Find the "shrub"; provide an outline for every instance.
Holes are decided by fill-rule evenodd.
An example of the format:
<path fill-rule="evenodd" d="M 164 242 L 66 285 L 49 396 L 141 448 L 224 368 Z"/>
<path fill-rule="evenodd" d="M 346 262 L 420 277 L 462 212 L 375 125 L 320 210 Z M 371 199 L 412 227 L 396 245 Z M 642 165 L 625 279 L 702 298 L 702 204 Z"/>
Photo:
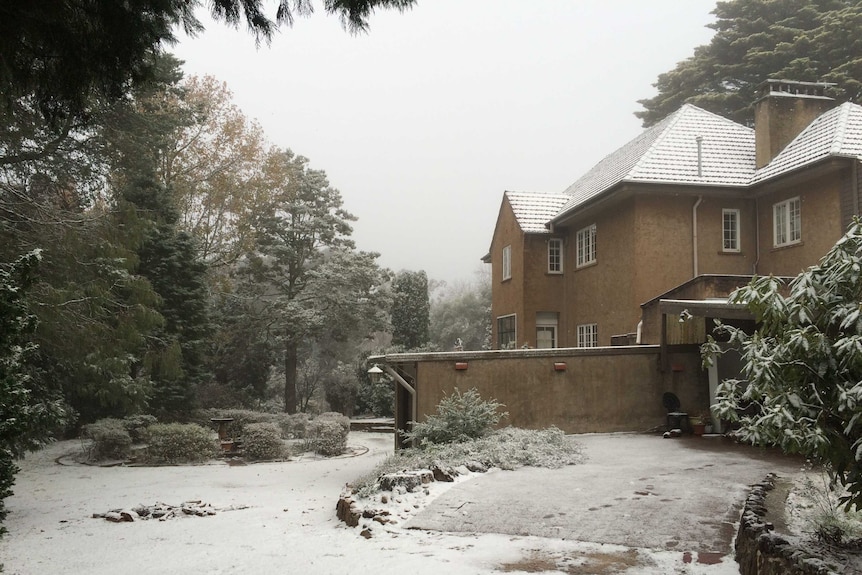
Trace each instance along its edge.
<path fill-rule="evenodd" d="M 109 459 L 124 459 L 129 455 L 132 439 L 121 420 L 110 418 L 106 418 L 84 426 L 82 430 L 82 436 L 93 441 L 88 455 L 90 459 L 98 461 Z"/>
<path fill-rule="evenodd" d="M 382 475 L 407 469 L 412 470 L 428 469 L 432 467 L 453 468 L 478 463 L 488 468 L 494 467 L 509 470 L 525 466 L 552 468 L 581 463 L 584 459 L 581 445 L 569 438 L 558 428 L 553 427 L 542 430 L 528 430 L 508 427 L 493 432 L 482 438 L 463 442 L 425 445 L 423 449 L 412 448 L 402 450 L 377 465 L 374 470 L 352 482 L 354 490 L 360 497 L 367 497 L 379 489 L 378 478 Z"/>
<path fill-rule="evenodd" d="M 249 459 L 264 460 L 279 459 L 285 457 L 287 453 L 286 447 L 281 438 L 281 429 L 275 423 L 253 423 L 245 426 L 242 438 L 242 451 Z"/>
<path fill-rule="evenodd" d="M 349 418 L 338 413 L 328 412 L 321 415 L 308 423 L 306 440 L 312 450 L 321 455 L 330 456 L 339 455 L 345 451 L 350 424 Z"/>
<path fill-rule="evenodd" d="M 297 413 L 295 414 L 279 414 L 277 421 L 282 433 L 282 437 L 286 439 L 304 439 L 307 434 L 307 429 L 311 416 L 306 413 Z"/>
<path fill-rule="evenodd" d="M 144 442 L 146 435 L 146 429 L 150 426 L 158 422 L 157 418 L 152 415 L 142 414 L 140 415 L 128 416 L 122 419 L 122 424 L 123 426 L 129 434 L 133 442 L 136 443 Z"/>
<path fill-rule="evenodd" d="M 148 457 L 155 461 L 164 461 L 170 463 L 203 461 L 214 457 L 218 451 L 218 446 L 213 432 L 199 425 L 174 423 L 170 424 L 156 424 L 149 427 L 147 431 L 149 445 L 148 452 Z"/>
<path fill-rule="evenodd" d="M 503 405 L 492 399 L 483 401 L 475 387 L 463 394 L 456 388 L 453 394 L 442 399 L 438 405 L 437 414 L 430 416 L 424 422 L 414 423 L 412 431 L 404 433 L 404 437 L 416 447 L 429 444 L 441 444 L 466 441 L 486 436 L 503 417 L 507 417 L 508 413 L 497 411 Z"/>
<path fill-rule="evenodd" d="M 194 412 L 190 418 L 191 421 L 207 428 L 213 428 L 212 418 L 231 418 L 235 420 L 228 425 L 228 434 L 233 437 L 242 437 L 246 426 L 251 424 L 264 423 L 272 423 L 277 425 L 281 431 L 282 438 L 287 439 L 295 438 L 300 439 L 305 437 L 305 429 L 310 416 L 305 413 L 290 414 L 280 413 L 271 413 L 242 409 L 201 409 Z"/>

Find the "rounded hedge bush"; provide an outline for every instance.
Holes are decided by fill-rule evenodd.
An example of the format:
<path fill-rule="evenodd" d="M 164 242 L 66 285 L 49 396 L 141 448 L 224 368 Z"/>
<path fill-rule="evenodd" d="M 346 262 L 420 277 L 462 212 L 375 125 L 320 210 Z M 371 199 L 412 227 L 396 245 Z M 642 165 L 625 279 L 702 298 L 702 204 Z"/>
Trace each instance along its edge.
<path fill-rule="evenodd" d="M 350 419 L 339 413 L 330 412 L 322 414 L 308 423 L 306 440 L 312 450 L 319 454 L 327 456 L 334 456 L 342 454 L 346 447 L 348 433 L 350 428 Z"/>
<path fill-rule="evenodd" d="M 261 460 L 266 460 L 281 459 L 287 455 L 287 450 L 285 445 L 281 438 L 281 430 L 278 425 L 271 423 L 254 423 L 245 425 L 242 437 L 242 453 L 250 459 Z"/>
<path fill-rule="evenodd" d="M 110 418 L 105 418 L 84 426 L 82 430 L 82 436 L 91 439 L 92 443 L 89 454 L 89 458 L 96 461 L 115 459 L 126 459 L 129 455 L 132 443 L 132 439 L 121 420 Z"/>
<path fill-rule="evenodd" d="M 148 456 L 151 460 L 172 463 L 205 461 L 212 458 L 218 454 L 218 445 L 214 432 L 196 424 L 186 424 L 173 423 L 169 424 L 154 424 L 147 428 L 148 450 Z"/>

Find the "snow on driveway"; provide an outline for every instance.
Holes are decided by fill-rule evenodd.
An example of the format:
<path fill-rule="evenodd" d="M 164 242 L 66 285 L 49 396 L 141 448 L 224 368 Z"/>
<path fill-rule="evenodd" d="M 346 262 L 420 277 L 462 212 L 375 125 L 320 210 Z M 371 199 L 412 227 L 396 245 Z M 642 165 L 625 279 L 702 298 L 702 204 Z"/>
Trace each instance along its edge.
<path fill-rule="evenodd" d="M 552 507 L 555 517 L 567 517 L 572 530 L 564 540 L 549 517 L 543 521 L 552 528 L 546 532 L 506 531 L 503 519 L 488 528 L 474 529 L 478 517 L 487 514 L 480 506 L 450 518 L 451 532 L 407 529 L 404 520 L 395 525 L 373 525 L 370 540 L 359 536 L 361 528 L 348 528 L 335 519 L 335 504 L 344 484 L 369 471 L 392 450 L 392 435 L 352 433 L 349 444 L 369 448 L 360 456 L 235 466 L 223 464 L 173 467 L 95 467 L 55 464 L 55 459 L 79 447 L 75 442 L 60 442 L 22 461 L 13 496 L 7 500 L 9 533 L 0 542 L 0 558 L 7 574 L 30 575 L 53 574 L 226 574 L 415 574 L 454 575 L 531 572 L 560 573 L 703 574 L 724 575 L 738 572 L 736 564 L 728 558 L 716 565 L 701 564 L 682 552 L 687 543 L 668 549 L 666 537 L 652 550 L 632 539 L 631 546 L 589 539 L 585 542 L 570 540 L 578 524 L 598 515 L 560 496 L 568 492 L 584 493 L 605 483 L 599 478 L 555 485 L 523 494 L 517 486 L 525 480 L 539 488 L 556 472 L 548 470 L 501 471 L 453 484 L 433 484 L 425 501 L 408 496 L 396 513 L 419 525 L 435 516 L 450 514 L 449 499 L 479 501 L 469 489 L 484 491 L 510 524 L 537 525 L 535 517 Z M 198 499 L 220 510 L 215 516 L 114 523 L 92 517 L 93 513 L 161 502 L 174 504 Z M 635 490 L 646 489 L 637 473 L 620 497 L 631 498 Z M 685 515 L 692 502 L 683 498 L 672 503 Z M 585 436 L 589 456 L 597 456 L 590 446 L 602 436 Z M 657 493 L 643 498 L 662 498 L 658 476 L 652 481 Z M 596 502 L 601 510 L 607 495 L 597 492 Z M 741 494 L 735 485 L 731 489 L 732 499 Z M 424 512 L 426 502 L 437 498 Z M 624 521 L 622 514 L 610 521 Z"/>

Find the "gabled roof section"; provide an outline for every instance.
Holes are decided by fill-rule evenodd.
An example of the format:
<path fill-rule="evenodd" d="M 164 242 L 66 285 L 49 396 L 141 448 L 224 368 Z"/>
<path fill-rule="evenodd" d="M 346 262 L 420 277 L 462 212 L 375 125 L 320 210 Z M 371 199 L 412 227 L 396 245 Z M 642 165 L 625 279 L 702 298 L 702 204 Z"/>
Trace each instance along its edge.
<path fill-rule="evenodd" d="M 564 192 L 570 198 L 556 217 L 561 217 L 623 182 L 661 183 L 743 187 L 749 184 L 755 172 L 755 151 L 754 130 L 690 104 L 685 104 L 678 110 L 602 160 Z M 700 138 L 700 161 L 698 161 L 698 138 Z"/>
<path fill-rule="evenodd" d="M 530 192 L 512 192 L 508 191 L 504 193 L 511 206 L 518 224 L 524 233 L 550 233 L 545 224 L 554 217 L 570 198 L 566 195 L 560 194 L 550 194 Z"/>
<path fill-rule="evenodd" d="M 852 103 L 845 103 L 824 113 L 809 125 L 768 164 L 757 171 L 751 183 L 758 183 L 811 164 L 830 156 L 848 157 L 862 159 L 862 107 Z"/>

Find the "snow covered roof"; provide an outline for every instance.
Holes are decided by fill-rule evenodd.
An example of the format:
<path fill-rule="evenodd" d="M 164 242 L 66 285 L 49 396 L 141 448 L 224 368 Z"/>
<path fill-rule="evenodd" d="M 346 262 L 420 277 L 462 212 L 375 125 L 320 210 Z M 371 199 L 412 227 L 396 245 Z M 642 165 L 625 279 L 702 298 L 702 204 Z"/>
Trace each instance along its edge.
<path fill-rule="evenodd" d="M 828 157 L 850 157 L 862 160 L 862 105 L 845 103 L 821 115 L 804 130 L 766 166 L 755 170 L 755 130 L 692 105 L 687 104 L 603 159 L 561 194 L 547 194 L 507 192 L 518 222 L 524 232 L 539 233 L 546 232 L 545 224 L 568 214 L 622 183 L 656 183 L 730 187 L 742 189 L 814 163 Z"/>
<path fill-rule="evenodd" d="M 557 216 L 563 215 L 622 182 L 641 182 L 730 186 L 743 187 L 749 184 L 755 172 L 754 130 L 690 104 L 685 104 L 678 110 L 602 160 L 563 193 L 571 197 Z M 698 138 L 700 138 L 700 163 L 698 159 Z"/>
<path fill-rule="evenodd" d="M 758 170 L 751 183 L 758 183 L 816 162 L 830 156 L 862 158 L 862 106 L 850 103 L 846 103 L 826 112 L 816 119 L 776 156 L 770 163 Z"/>
<path fill-rule="evenodd" d="M 554 217 L 570 198 L 563 194 L 552 194 L 529 192 L 514 192 L 506 191 L 505 196 L 509 201 L 519 226 L 524 233 L 549 233 L 545 224 Z"/>

